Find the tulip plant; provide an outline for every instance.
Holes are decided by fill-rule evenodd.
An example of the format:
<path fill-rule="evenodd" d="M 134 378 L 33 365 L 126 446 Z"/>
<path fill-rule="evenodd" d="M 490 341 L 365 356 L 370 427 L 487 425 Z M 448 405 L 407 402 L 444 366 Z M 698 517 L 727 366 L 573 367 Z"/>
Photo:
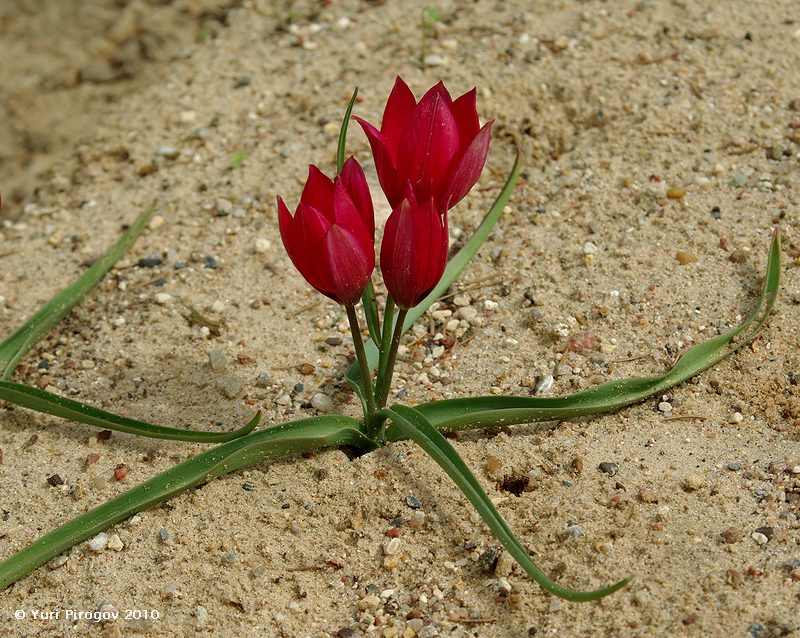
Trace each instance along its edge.
<path fill-rule="evenodd" d="M 376 264 L 374 208 L 363 170 L 354 158 L 345 159 L 346 134 L 356 93 L 348 105 L 339 136 L 336 174 L 332 179 L 312 165 L 294 216 L 280 197 L 277 202 L 279 229 L 289 257 L 306 280 L 323 295 L 344 306 L 350 325 L 357 362 L 345 375 L 361 400 L 363 418 L 340 415 L 315 416 L 255 430 L 260 414 L 239 430 L 224 434 L 187 431 L 140 422 L 8 380 L 20 359 L 97 283 L 146 226 L 150 210 L 142 215 L 113 249 L 0 345 L 0 400 L 94 426 L 151 437 L 221 443 L 55 529 L 0 563 L 0 589 L 7 587 L 58 554 L 142 510 L 232 471 L 283 455 L 332 446 L 352 446 L 365 453 L 406 438 L 416 443 L 443 468 L 500 542 L 531 578 L 552 594 L 574 601 L 596 600 L 624 587 L 629 578 L 594 591 L 575 591 L 555 583 L 532 559 L 502 518 L 481 485 L 444 436 L 447 432 L 571 418 L 610 411 L 661 393 L 714 365 L 756 336 L 764 324 L 779 291 L 781 241 L 777 229 L 773 235 L 763 287 L 751 313 L 739 327 L 686 350 L 669 371 L 659 376 L 611 381 L 572 395 L 556 397 L 487 396 L 434 401 L 413 407 L 389 402 L 394 368 L 401 336 L 451 285 L 488 236 L 510 197 L 520 171 L 519 155 L 492 208 L 464 246 L 448 261 L 447 212 L 467 195 L 480 176 L 488 154 L 492 121 L 479 127 L 475 89 L 454 100 L 440 82 L 417 101 L 408 86 L 398 77 L 384 110 L 380 129 L 356 116 L 370 144 L 380 184 L 392 210 L 382 234 L 379 269 L 388 295 L 382 310 L 377 304 L 373 279 Z M 360 303 L 370 337 L 363 339 L 358 314 Z"/>

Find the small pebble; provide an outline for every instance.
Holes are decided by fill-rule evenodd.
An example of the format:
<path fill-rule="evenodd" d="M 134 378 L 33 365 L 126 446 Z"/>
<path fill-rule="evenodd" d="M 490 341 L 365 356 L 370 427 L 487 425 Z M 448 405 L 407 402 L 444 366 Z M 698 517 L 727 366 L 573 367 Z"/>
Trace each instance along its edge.
<path fill-rule="evenodd" d="M 671 412 L 672 410 L 672 404 L 668 402 L 664 401 L 663 401 L 658 404 L 658 410 L 662 412 Z"/>
<path fill-rule="evenodd" d="M 383 551 L 386 556 L 394 556 L 400 553 L 402 544 L 402 540 L 399 538 L 393 538 L 383 543 Z"/>
<path fill-rule="evenodd" d="M 487 473 L 491 474 L 495 472 L 501 468 L 503 464 L 502 460 L 495 456 L 490 454 L 486 458 L 485 466 Z"/>
<path fill-rule="evenodd" d="M 57 569 L 65 564 L 69 559 L 67 555 L 63 554 L 53 559 L 48 563 L 48 567 L 52 570 Z"/>
<path fill-rule="evenodd" d="M 375 610 L 381 605 L 381 601 L 380 597 L 373 595 L 368 595 L 358 601 L 357 606 L 359 610 L 364 611 L 371 610 Z"/>
<path fill-rule="evenodd" d="M 298 368 L 299 372 L 303 375 L 312 375 L 315 371 L 315 365 L 308 363 L 302 363 Z"/>
<path fill-rule="evenodd" d="M 210 255 L 203 256 L 203 264 L 205 268 L 212 269 L 217 269 L 219 266 L 218 262 L 216 258 Z"/>
<path fill-rule="evenodd" d="M 109 540 L 108 534 L 101 532 L 91 539 L 90 539 L 88 543 L 91 550 L 95 552 L 101 552 L 107 547 Z"/>
<path fill-rule="evenodd" d="M 727 469 L 731 471 L 737 471 L 741 469 L 742 465 L 741 463 L 737 462 L 732 462 L 727 464 Z"/>
<path fill-rule="evenodd" d="M 159 292 L 154 295 L 154 299 L 156 303 L 160 305 L 164 305 L 171 301 L 172 297 L 169 293 Z"/>
<path fill-rule="evenodd" d="M 610 476 L 614 476 L 619 472 L 619 467 L 617 463 L 609 462 L 601 462 L 599 465 L 599 469 L 604 473 L 608 474 Z"/>
<path fill-rule="evenodd" d="M 216 371 L 225 369 L 227 365 L 227 360 L 222 350 L 218 349 L 213 349 L 208 352 L 209 363 L 211 368 Z"/>
<path fill-rule="evenodd" d="M 164 157 L 168 159 L 176 159 L 179 155 L 180 151 L 175 147 L 166 145 L 162 145 L 156 150 L 156 154 L 160 156 Z"/>
<path fill-rule="evenodd" d="M 260 373 L 256 378 L 255 383 L 256 387 L 261 388 L 266 388 L 271 385 L 272 381 L 269 375 L 265 373 Z"/>
<path fill-rule="evenodd" d="M 195 608 L 194 612 L 196 619 L 196 627 L 201 628 L 205 627 L 208 621 L 208 613 L 205 607 L 201 605 L 199 605 Z"/>
<path fill-rule="evenodd" d="M 324 413 L 328 413 L 332 411 L 334 406 L 332 400 L 326 394 L 322 393 L 315 393 L 311 398 L 310 402 L 312 407 Z"/>
<path fill-rule="evenodd" d="M 552 375 L 548 374 L 543 375 L 539 375 L 535 378 L 532 389 L 532 394 L 544 393 L 551 389 L 554 383 L 554 379 Z"/>
<path fill-rule="evenodd" d="M 420 501 L 415 497 L 410 495 L 405 498 L 406 505 L 414 510 L 418 510 L 422 509 L 422 505 Z"/>
<path fill-rule="evenodd" d="M 114 534 L 108 538 L 107 545 L 108 549 L 115 551 L 120 551 L 124 549 L 124 545 L 118 534 Z"/>
<path fill-rule="evenodd" d="M 751 537 L 757 544 L 761 545 L 765 545 L 769 540 L 765 534 L 756 531 L 752 533 Z"/>
<path fill-rule="evenodd" d="M 730 417 L 729 422 L 729 423 L 733 424 L 737 424 L 742 422 L 744 418 L 742 414 L 741 413 L 737 411 Z"/>
<path fill-rule="evenodd" d="M 774 528 L 770 526 L 764 526 L 756 529 L 755 532 L 762 534 L 766 537 L 768 541 L 771 540 L 774 534 Z"/>
<path fill-rule="evenodd" d="M 686 265 L 697 262 L 697 257 L 693 253 L 684 251 L 678 251 L 675 256 L 680 265 Z"/>
<path fill-rule="evenodd" d="M 684 490 L 688 492 L 693 492 L 703 488 L 708 484 L 704 476 L 693 474 L 685 477 L 682 484 Z"/>
<path fill-rule="evenodd" d="M 682 186 L 671 186 L 667 191 L 667 198 L 675 200 L 680 200 L 684 198 L 687 193 L 687 189 Z"/>
<path fill-rule="evenodd" d="M 271 241 L 265 238 L 257 238 L 255 241 L 255 253 L 265 253 L 269 251 L 271 247 Z"/>
<path fill-rule="evenodd" d="M 115 468 L 113 474 L 113 478 L 118 481 L 123 481 L 126 477 L 128 472 L 127 467 L 123 466 Z"/>
<path fill-rule="evenodd" d="M 163 216 L 159 215 L 154 215 L 150 222 L 148 226 L 150 230 L 156 230 L 163 226 L 165 221 Z"/>
<path fill-rule="evenodd" d="M 598 249 L 596 245 L 590 241 L 586 241 L 583 246 L 583 253 L 586 255 L 591 255 L 596 253 Z"/>
<path fill-rule="evenodd" d="M 156 254 L 143 258 L 139 259 L 136 266 L 143 268 L 153 268 L 163 264 L 163 258 Z"/>
<path fill-rule="evenodd" d="M 60 486 L 64 484 L 64 480 L 57 474 L 53 474 L 46 479 L 48 484 L 52 487 L 56 487 Z"/>
<path fill-rule="evenodd" d="M 325 339 L 325 343 L 330 346 L 337 346 L 341 345 L 342 341 L 343 340 L 339 337 L 329 337 Z"/>
<path fill-rule="evenodd" d="M 240 378 L 233 374 L 226 374 L 217 379 L 216 386 L 225 397 L 232 399 L 239 395 L 243 389 L 244 383 Z"/>
<path fill-rule="evenodd" d="M 738 542 L 742 540 L 743 534 L 741 530 L 735 527 L 730 527 L 725 530 L 721 533 L 721 537 L 723 541 L 727 544 L 733 544 Z"/>

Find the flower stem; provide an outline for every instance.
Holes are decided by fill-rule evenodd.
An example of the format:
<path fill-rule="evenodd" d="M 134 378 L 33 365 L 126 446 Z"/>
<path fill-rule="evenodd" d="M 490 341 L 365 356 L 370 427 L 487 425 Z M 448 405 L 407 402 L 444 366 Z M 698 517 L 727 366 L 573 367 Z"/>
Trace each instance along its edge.
<path fill-rule="evenodd" d="M 361 374 L 362 385 L 367 405 L 367 410 L 366 419 L 369 420 L 376 410 L 375 405 L 374 392 L 370 369 L 367 360 L 358 320 L 354 305 L 345 305 L 346 310 L 351 330 L 352 337 Z"/>
<path fill-rule="evenodd" d="M 386 365 L 389 352 L 391 346 L 392 330 L 395 305 L 392 297 L 388 295 L 384 311 L 383 322 L 384 327 L 381 334 L 382 338 L 380 348 L 378 371 L 378 378 L 377 385 L 381 386 L 381 380 L 385 373 Z"/>
<path fill-rule="evenodd" d="M 407 309 L 400 309 L 398 313 L 388 354 L 386 358 L 385 368 L 381 377 L 379 377 L 379 384 L 376 396 L 376 403 L 379 408 L 385 407 L 393 375 L 393 372 L 400 340 L 403 332 L 403 326 L 407 313 Z M 388 324 L 384 323 L 384 333 L 388 332 Z"/>

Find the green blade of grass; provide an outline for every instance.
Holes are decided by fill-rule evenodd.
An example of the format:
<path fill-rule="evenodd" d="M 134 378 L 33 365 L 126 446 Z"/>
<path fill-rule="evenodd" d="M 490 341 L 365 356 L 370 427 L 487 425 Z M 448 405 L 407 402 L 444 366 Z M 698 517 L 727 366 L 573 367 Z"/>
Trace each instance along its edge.
<path fill-rule="evenodd" d="M 287 423 L 258 431 L 216 447 L 187 460 L 51 531 L 9 558 L 0 563 L 0 590 L 7 587 L 57 555 L 136 513 L 169 499 L 186 490 L 247 466 L 284 455 L 332 446 L 350 445 L 366 450 L 374 449 L 374 444 L 362 434 L 358 420 L 343 416 L 320 416 Z"/>
<path fill-rule="evenodd" d="M 501 191 L 488 212 L 478 227 L 465 244 L 449 261 L 441 279 L 432 292 L 419 304 L 408 311 L 403 326 L 403 332 L 407 331 L 427 310 L 432 304 L 445 294 L 448 289 L 458 277 L 486 240 L 494 227 L 508 201 L 515 186 L 521 169 L 521 154 L 517 153 L 514 164 L 506 181 Z M 366 353 L 370 368 L 374 370 L 378 363 L 379 354 L 377 345 L 370 341 L 365 344 Z M 353 365 L 346 373 L 347 378 L 358 383 L 360 378 L 360 372 L 357 365 Z M 393 332 L 394 326 L 384 325 L 381 329 Z"/>
<path fill-rule="evenodd" d="M 370 338 L 374 345 L 379 347 L 381 342 L 381 335 L 380 322 L 378 314 L 378 309 L 372 280 L 370 280 L 362 296 L 362 302 L 367 324 L 370 334 Z"/>
<path fill-rule="evenodd" d="M 82 297 L 95 287 L 113 265 L 131 246 L 145 228 L 154 210 L 150 208 L 140 215 L 110 251 L 97 261 L 75 282 L 52 298 L 14 333 L 0 344 L 0 379 L 6 379 L 15 371 L 17 363 L 32 347 L 69 313 Z"/>
<path fill-rule="evenodd" d="M 382 411 L 380 416 L 392 420 L 386 432 L 397 430 L 396 438 L 411 439 L 436 461 L 464 494 L 503 546 L 524 569 L 530 577 L 548 592 L 565 599 L 578 602 L 596 600 L 617 591 L 629 583 L 629 579 L 624 579 L 608 587 L 588 592 L 571 590 L 558 585 L 533 562 L 528 553 L 515 536 L 475 477 L 455 450 L 439 431 L 417 410 L 401 405 L 396 405 Z"/>
<path fill-rule="evenodd" d="M 337 168 L 337 174 L 341 173 L 345 161 L 347 132 L 350 118 L 358 93 L 358 88 L 356 87 L 348 104 L 340 128 L 337 146 L 337 156 L 336 160 Z"/>
<path fill-rule="evenodd" d="M 155 425 L 120 416 L 83 403 L 25 385 L 0 380 L 0 399 L 25 408 L 101 428 L 153 438 L 208 443 L 219 443 L 229 441 L 245 435 L 254 430 L 261 418 L 258 414 L 244 426 L 234 431 L 221 433 L 194 431 Z"/>
<path fill-rule="evenodd" d="M 670 371 L 660 376 L 634 378 L 608 382 L 576 394 L 559 397 L 512 397 L 490 396 L 445 400 L 420 405 L 415 408 L 440 430 L 449 431 L 571 418 L 615 410 L 660 393 L 715 365 L 751 340 L 759 333 L 772 309 L 779 290 L 781 266 L 781 244 L 779 230 L 775 229 L 770 247 L 765 279 L 756 304 L 741 325 L 734 329 L 690 348 L 681 356 Z"/>

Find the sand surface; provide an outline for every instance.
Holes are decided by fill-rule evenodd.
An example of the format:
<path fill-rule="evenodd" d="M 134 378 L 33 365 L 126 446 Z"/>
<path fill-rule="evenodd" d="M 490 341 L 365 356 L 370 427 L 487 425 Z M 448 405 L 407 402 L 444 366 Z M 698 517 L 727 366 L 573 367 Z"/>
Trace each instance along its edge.
<path fill-rule="evenodd" d="M 359 408 L 341 378 L 353 356 L 342 309 L 310 289 L 285 256 L 277 228 L 275 195 L 296 203 L 310 162 L 332 171 L 339 120 L 354 86 L 361 90 L 356 113 L 376 123 L 397 73 L 419 94 L 441 78 L 456 96 L 476 85 L 481 118 L 496 120 L 488 167 L 473 193 L 450 213 L 452 242 L 459 243 L 477 226 L 521 148 L 523 176 L 495 232 L 439 308 L 463 320 L 450 332 L 446 312 L 426 318 L 405 340 L 394 399 L 409 403 L 489 393 L 530 395 L 533 379 L 558 369 L 551 395 L 571 393 L 603 380 L 662 373 L 684 348 L 727 330 L 749 311 L 762 280 L 771 228 L 780 223 L 785 241 L 782 294 L 762 336 L 721 364 L 669 393 L 606 416 L 458 435 L 452 441 L 540 566 L 570 588 L 594 588 L 633 574 L 629 588 L 599 603 L 573 604 L 549 597 L 498 551 L 496 541 L 438 467 L 410 442 L 353 459 L 337 449 L 262 464 L 212 482 L 110 529 L 111 545 L 96 553 L 84 542 L 0 594 L 0 636 L 488 636 L 788 636 L 800 634 L 800 391 L 798 246 L 800 189 L 800 15 L 795 2 L 408 1 L 63 3 L 29 2 L 3 4 L 0 124 L 0 188 L 7 199 L 0 231 L 0 325 L 6 335 L 111 245 L 138 213 L 155 200 L 157 218 L 132 251 L 72 315 L 25 359 L 15 379 L 153 423 L 219 431 L 239 426 L 260 406 L 270 424 L 315 414 L 311 397 L 324 392 L 340 412 L 356 416 Z M 205 449 L 206 445 L 154 441 L 116 433 L 103 442 L 94 429 L 16 408 L 0 414 L 0 557 L 6 558 L 57 525 Z M 100 624 L 65 619 L 67 610 L 120 610 L 120 620 Z M 348 145 L 377 185 L 366 139 L 353 127 Z M 217 336 L 191 320 L 191 309 L 223 324 Z M 570 338 L 587 332 L 589 349 L 571 353 Z M 156 610 L 158 619 L 124 618 L 126 610 Z M 32 609 L 61 613 L 58 619 L 35 620 Z M 225 357 L 224 369 L 209 366 L 210 351 Z M 397 534 L 401 544 L 385 556 L 384 543 Z"/>

